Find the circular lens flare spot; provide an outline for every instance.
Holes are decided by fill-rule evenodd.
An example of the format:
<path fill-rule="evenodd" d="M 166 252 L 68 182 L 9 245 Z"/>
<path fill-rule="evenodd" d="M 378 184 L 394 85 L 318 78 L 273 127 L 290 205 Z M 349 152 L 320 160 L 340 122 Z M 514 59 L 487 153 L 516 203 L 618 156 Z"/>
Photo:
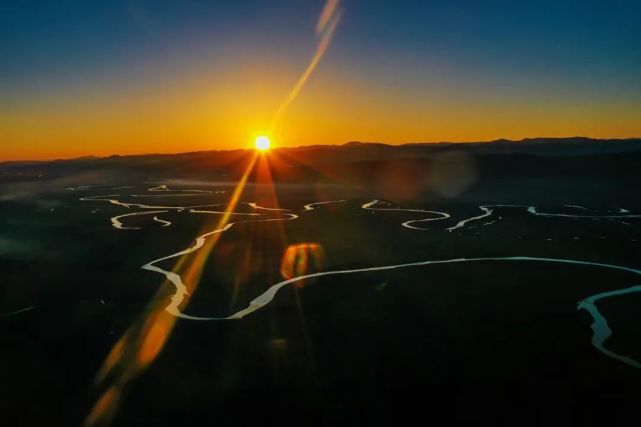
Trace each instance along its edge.
<path fill-rule="evenodd" d="M 281 274 L 286 279 L 290 279 L 299 276 L 321 271 L 326 263 L 325 253 L 323 247 L 317 243 L 302 243 L 289 246 L 284 253 L 281 264 Z M 293 285 L 296 287 L 303 287 L 305 280 L 299 280 Z"/>
<path fill-rule="evenodd" d="M 270 147 L 270 141 L 268 137 L 266 136 L 257 136 L 255 140 L 255 148 L 260 151 L 265 151 L 269 149 Z"/>

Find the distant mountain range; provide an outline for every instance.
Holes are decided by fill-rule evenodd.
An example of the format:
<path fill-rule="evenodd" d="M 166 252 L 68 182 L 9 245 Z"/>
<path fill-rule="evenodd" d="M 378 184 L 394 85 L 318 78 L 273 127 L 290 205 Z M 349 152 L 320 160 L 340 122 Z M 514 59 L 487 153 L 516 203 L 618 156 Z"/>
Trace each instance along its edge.
<path fill-rule="evenodd" d="M 420 142 L 392 145 L 376 142 L 351 141 L 341 145 L 316 145 L 274 148 L 273 151 L 292 154 L 313 153 L 312 162 L 325 161 L 349 161 L 370 159 L 384 159 L 392 153 L 395 157 L 420 157 L 446 151 L 454 151 L 475 154 L 527 154 L 541 156 L 573 156 L 623 153 L 641 151 L 641 138 L 619 139 L 596 139 L 585 137 L 569 137 L 565 138 L 527 138 L 520 140 L 499 139 L 490 141 L 470 142 Z M 18 161 L 0 162 L 0 167 L 38 165 L 50 162 L 79 162 L 112 161 L 116 159 L 129 160 L 146 158 L 165 159 L 170 157 L 179 158 L 207 157 L 214 155 L 221 157 L 236 157 L 240 152 L 252 150 L 235 149 L 237 150 L 218 150 L 169 154 L 149 154 L 121 156 L 116 154 L 105 158 L 93 156 L 85 156 L 77 158 L 48 161 Z M 336 157 L 336 153 L 341 153 L 341 157 Z"/>
<path fill-rule="evenodd" d="M 459 201 L 507 203 L 527 202 L 562 203 L 571 195 L 574 202 L 584 200 L 589 201 L 602 194 L 609 194 L 620 203 L 625 202 L 630 205 L 639 203 L 638 189 L 641 185 L 641 139 L 605 140 L 576 137 L 572 138 L 536 138 L 517 141 L 502 140 L 464 143 L 417 143 L 394 145 L 353 141 L 342 145 L 322 145 L 273 149 L 268 155 L 273 183 L 286 186 L 346 186 L 380 198 L 401 201 L 419 194 L 427 200 L 440 200 L 456 193 Z M 0 164 L 0 201 L 4 192 L 10 194 L 30 194 L 25 188 L 45 191 L 81 185 L 119 184 L 168 182 L 175 179 L 211 185 L 237 182 L 244 173 L 254 150 L 226 150 L 172 154 L 155 154 L 131 156 L 90 157 L 42 162 L 10 162 Z M 444 183 L 453 186 L 440 192 L 434 189 Z M 249 182 L 258 182 L 257 176 L 250 176 Z"/>
<path fill-rule="evenodd" d="M 343 144 L 343 147 L 395 147 L 404 151 L 417 153 L 421 151 L 430 152 L 446 150 L 464 151 L 479 154 L 512 154 L 516 153 L 548 156 L 553 155 L 568 155 L 573 156 L 578 155 L 620 153 L 636 151 L 641 151 L 641 138 L 619 139 L 595 139 L 586 137 L 544 138 L 526 138 L 519 140 L 498 139 L 498 140 L 475 142 L 426 142 L 408 143 L 395 146 L 379 143 L 372 143 L 353 141 Z"/>

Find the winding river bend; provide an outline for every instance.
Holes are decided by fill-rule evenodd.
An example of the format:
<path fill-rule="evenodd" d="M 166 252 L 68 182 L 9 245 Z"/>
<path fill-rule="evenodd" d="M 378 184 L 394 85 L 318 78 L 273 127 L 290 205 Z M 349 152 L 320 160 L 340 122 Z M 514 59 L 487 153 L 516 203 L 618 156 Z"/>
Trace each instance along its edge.
<path fill-rule="evenodd" d="M 294 277 L 272 285 L 260 295 L 255 298 L 244 308 L 229 315 L 206 317 L 193 316 L 182 312 L 179 307 L 187 295 L 187 287 L 179 274 L 159 267 L 159 263 L 198 251 L 204 246 L 206 239 L 216 234 L 222 233 L 239 224 L 257 222 L 291 221 L 297 219 L 299 215 L 288 213 L 289 209 L 260 206 L 254 202 L 245 202 L 245 204 L 256 211 L 277 211 L 282 217 L 245 220 L 227 223 L 224 227 L 209 231 L 195 238 L 194 243 L 189 247 L 146 263 L 140 268 L 162 275 L 176 288 L 165 310 L 178 318 L 200 321 L 216 321 L 239 320 L 269 305 L 283 288 L 305 279 L 409 268 L 426 267 L 431 265 L 482 262 L 514 263 L 520 262 L 561 264 L 622 271 L 641 276 L 641 269 L 612 264 L 571 259 L 519 256 L 436 259 L 422 260 L 398 264 L 373 266 L 354 269 L 323 271 Z M 606 341 L 613 333 L 606 318 L 598 309 L 597 303 L 608 298 L 641 292 L 641 285 L 633 285 L 622 289 L 600 293 L 577 302 L 577 309 L 586 311 L 592 318 L 592 345 L 604 355 L 634 368 L 641 369 L 641 363 L 632 357 L 616 353 L 605 346 Z M 136 230 L 140 227 L 127 227 L 120 220 L 128 217 L 166 213 L 170 210 L 192 214 L 225 214 L 226 210 L 200 209 L 201 208 L 214 208 L 223 204 L 213 204 L 186 206 L 163 206 L 124 202 L 119 199 L 119 195 L 82 197 L 80 201 L 99 201 L 106 202 L 129 209 L 133 207 L 144 210 L 120 215 L 111 218 L 112 227 L 121 230 Z M 481 214 L 460 220 L 456 224 L 444 229 L 449 232 L 463 228 L 476 221 L 493 216 L 496 208 L 516 208 L 525 209 L 528 214 L 553 218 L 558 217 L 582 219 L 602 219 L 641 218 L 640 214 L 630 214 L 626 209 L 620 209 L 618 215 L 581 215 L 541 212 L 534 206 L 524 205 L 480 205 Z M 413 219 L 401 223 L 402 227 L 414 230 L 427 230 L 417 224 L 450 219 L 452 215 L 440 211 L 391 207 L 389 203 L 377 200 L 372 200 L 361 205 L 361 210 L 429 214 L 428 218 Z M 199 190 L 174 190 L 163 185 L 147 190 L 172 195 L 200 195 Z M 322 205 L 333 203 L 346 203 L 346 199 L 314 202 L 304 205 L 302 211 L 311 211 Z M 231 215 L 260 217 L 265 214 L 253 212 L 226 212 Z M 153 220 L 162 223 L 164 227 L 172 226 L 171 222 L 153 216 Z M 565 206 L 583 211 L 588 209 L 575 205 Z"/>

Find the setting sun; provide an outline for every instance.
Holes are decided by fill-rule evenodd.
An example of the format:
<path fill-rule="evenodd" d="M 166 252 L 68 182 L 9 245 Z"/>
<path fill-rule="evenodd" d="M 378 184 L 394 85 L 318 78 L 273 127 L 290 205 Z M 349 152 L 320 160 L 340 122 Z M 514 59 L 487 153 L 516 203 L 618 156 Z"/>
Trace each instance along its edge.
<path fill-rule="evenodd" d="M 267 151 L 270 147 L 270 141 L 268 137 L 266 136 L 257 136 L 255 140 L 255 148 L 260 151 Z"/>

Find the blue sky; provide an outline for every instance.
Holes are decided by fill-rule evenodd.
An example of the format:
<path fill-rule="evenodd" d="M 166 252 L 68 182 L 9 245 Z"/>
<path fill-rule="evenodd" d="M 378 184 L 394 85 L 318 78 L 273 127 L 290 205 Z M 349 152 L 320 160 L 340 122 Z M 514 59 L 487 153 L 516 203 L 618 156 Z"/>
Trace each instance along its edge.
<path fill-rule="evenodd" d="M 402 125 L 414 130 L 391 136 L 388 142 L 450 138 L 460 140 L 500 135 L 489 131 L 503 112 L 523 108 L 520 128 L 501 136 L 538 136 L 544 134 L 583 134 L 589 136 L 628 136 L 641 132 L 634 124 L 641 112 L 641 1 L 579 1 L 363 0 L 342 0 L 342 18 L 330 49 L 300 98 L 319 101 L 308 93 L 327 91 L 340 92 L 339 85 L 353 89 L 352 96 L 386 104 L 390 111 L 403 110 Z M 154 80 L 153 92 L 196 70 L 219 79 L 223 69 L 227 74 L 256 57 L 255 69 L 282 70 L 282 79 L 294 82 L 309 60 L 318 42 L 313 30 L 325 0 L 159 1 L 136 0 L 122 1 L 23 1 L 0 2 L 0 86 L 5 110 L 16 112 L 11 139 L 17 144 L 36 137 L 20 127 L 26 120 L 17 116 L 51 98 L 47 107 L 52 111 L 67 108 L 66 96 L 78 105 L 83 92 L 96 104 L 110 91 L 138 90 Z M 443 106 L 441 121 L 448 121 L 445 115 L 463 111 L 466 130 L 480 125 L 486 131 L 455 134 L 420 127 L 421 114 L 433 114 L 436 106 Z M 376 137 L 374 126 L 361 130 L 353 126 L 336 124 L 332 142 Z M 495 117 L 480 124 L 468 118 L 482 116 L 489 107 Z M 551 125 L 567 113 L 569 126 Z M 528 129 L 524 121 L 534 116 L 541 118 Z M 318 111 L 325 125 L 329 120 L 318 104 Z M 405 118 L 416 117 L 414 124 Z"/>

